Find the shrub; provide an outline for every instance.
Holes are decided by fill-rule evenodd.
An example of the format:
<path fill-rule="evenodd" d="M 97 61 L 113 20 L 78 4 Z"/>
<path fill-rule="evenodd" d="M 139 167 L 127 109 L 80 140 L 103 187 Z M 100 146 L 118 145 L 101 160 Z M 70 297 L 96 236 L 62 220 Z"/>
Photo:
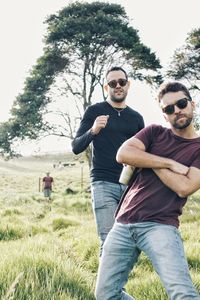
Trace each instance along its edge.
<path fill-rule="evenodd" d="M 10 240 L 14 240 L 19 239 L 23 237 L 25 233 L 23 229 L 20 227 L 12 227 L 6 226 L 8 227 L 0 227 L 0 241 L 2 240 L 6 241 Z"/>
<path fill-rule="evenodd" d="M 53 228 L 54 232 L 56 230 L 65 229 L 63 228 L 68 228 L 70 226 L 76 226 L 80 224 L 76 221 L 68 219 L 62 218 L 56 218 L 58 219 L 54 219 L 52 223 Z"/>

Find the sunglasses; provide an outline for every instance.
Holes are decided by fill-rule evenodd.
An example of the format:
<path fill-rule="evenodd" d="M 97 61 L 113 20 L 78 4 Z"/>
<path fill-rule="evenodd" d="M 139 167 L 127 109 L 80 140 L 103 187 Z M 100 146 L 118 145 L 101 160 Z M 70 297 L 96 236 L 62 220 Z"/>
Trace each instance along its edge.
<path fill-rule="evenodd" d="M 109 82 L 108 83 L 109 87 L 112 88 L 116 88 L 117 84 L 118 84 L 122 87 L 126 86 L 127 82 L 127 79 L 121 79 L 121 78 L 117 80 L 112 80 Z"/>
<path fill-rule="evenodd" d="M 169 105 L 166 105 L 168 106 L 162 108 L 163 113 L 167 113 L 165 114 L 170 115 L 174 113 L 175 111 L 175 107 L 176 105 L 179 109 L 183 109 L 187 107 L 188 103 L 188 101 L 190 101 L 192 100 L 187 98 L 183 98 L 181 99 L 180 99 L 173 104 Z"/>

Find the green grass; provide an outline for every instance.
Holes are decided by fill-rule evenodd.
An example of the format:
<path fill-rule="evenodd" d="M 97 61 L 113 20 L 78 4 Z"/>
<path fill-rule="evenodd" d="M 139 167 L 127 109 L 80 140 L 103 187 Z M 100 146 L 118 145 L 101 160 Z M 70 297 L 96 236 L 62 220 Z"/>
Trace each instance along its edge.
<path fill-rule="evenodd" d="M 76 166 L 65 168 L 61 170 L 53 169 L 53 163 L 57 161 L 63 161 L 66 157 L 50 157 L 25 158 L 5 162 L 0 160 L 0 295 L 0 299 L 7 300 L 94 300 L 94 292 L 98 263 L 99 245 L 91 206 L 90 193 L 88 192 L 89 182 L 88 168 L 86 164 L 82 165 L 77 162 Z M 193 281 L 200 292 L 200 193 L 196 193 L 189 200 L 184 210 L 184 214 L 181 218 L 181 224 L 180 228 L 184 243 Z M 136 266 L 130 275 L 126 290 L 138 300 L 164 300 L 168 299 L 159 279 L 155 273 L 150 262 L 146 256 L 142 254 Z M 43 177 L 47 169 L 55 179 L 55 188 L 52 194 L 53 198 L 52 202 L 48 202 L 39 191 L 39 178 Z M 66 193 L 67 188 L 72 189 L 74 193 Z M 81 175 L 81 167 L 83 167 L 83 179 Z M 70 156 L 66 161 L 73 161 Z"/>

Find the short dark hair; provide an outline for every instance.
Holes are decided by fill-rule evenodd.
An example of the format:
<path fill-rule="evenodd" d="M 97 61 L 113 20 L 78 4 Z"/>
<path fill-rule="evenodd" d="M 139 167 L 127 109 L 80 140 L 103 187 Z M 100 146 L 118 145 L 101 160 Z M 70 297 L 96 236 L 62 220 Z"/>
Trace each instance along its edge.
<path fill-rule="evenodd" d="M 186 86 L 179 82 L 173 81 L 175 82 L 169 82 L 161 84 L 160 89 L 158 95 L 158 101 L 160 102 L 163 96 L 168 93 L 171 92 L 176 92 L 183 91 L 184 94 L 191 100 L 192 100 L 191 96 L 187 88 L 186 87 Z"/>
<path fill-rule="evenodd" d="M 121 67 L 119 67 L 115 66 L 111 68 L 107 71 L 106 76 L 106 78 L 108 74 L 113 71 L 121 71 L 125 74 L 126 80 L 128 80 L 128 76 L 125 70 Z"/>

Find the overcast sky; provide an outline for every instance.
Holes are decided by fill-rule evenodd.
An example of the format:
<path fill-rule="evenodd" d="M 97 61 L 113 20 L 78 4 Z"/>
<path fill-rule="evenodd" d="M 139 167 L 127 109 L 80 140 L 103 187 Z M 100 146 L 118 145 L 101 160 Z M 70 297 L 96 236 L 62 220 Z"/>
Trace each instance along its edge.
<path fill-rule="evenodd" d="M 61 0 L 2 0 L 0 3 L 0 35 L 1 39 L 0 56 L 0 80 L 1 84 L 0 91 L 1 102 L 0 121 L 8 119 L 9 111 L 15 98 L 22 90 L 24 81 L 29 71 L 36 61 L 38 57 L 42 55 L 43 43 L 43 39 L 46 28 L 43 22 L 47 16 L 56 12 L 73 1 Z M 191 30 L 200 26 L 200 0 L 150 0 L 119 0 L 117 1 L 106 1 L 110 3 L 117 3 L 123 5 L 131 21 L 131 25 L 135 28 L 139 30 L 139 35 L 143 43 L 154 51 L 164 67 L 168 64 L 175 50 L 183 45 L 188 34 Z M 132 88 L 128 98 L 128 104 L 142 113 L 147 124 L 154 122 L 163 122 L 162 117 L 157 107 L 149 90 L 141 84 L 137 83 L 132 83 Z M 41 147 L 45 149 L 47 142 L 41 143 Z M 64 140 L 60 145 L 64 145 Z"/>

